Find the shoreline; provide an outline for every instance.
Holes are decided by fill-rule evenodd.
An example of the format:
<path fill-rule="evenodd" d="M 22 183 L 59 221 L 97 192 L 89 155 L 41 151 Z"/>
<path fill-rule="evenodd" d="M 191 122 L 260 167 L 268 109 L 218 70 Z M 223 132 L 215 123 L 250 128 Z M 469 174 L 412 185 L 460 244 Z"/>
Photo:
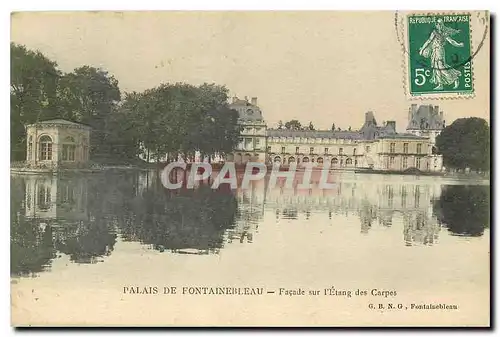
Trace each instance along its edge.
<path fill-rule="evenodd" d="M 62 173 L 97 173 L 107 171 L 148 171 L 155 168 L 150 168 L 134 166 L 105 166 L 97 168 L 68 168 L 46 169 L 29 168 L 19 167 L 10 167 L 10 174 L 29 175 L 45 175 L 49 174 L 56 175 Z"/>
<path fill-rule="evenodd" d="M 149 171 L 153 170 L 160 171 L 165 167 L 159 166 L 146 167 L 142 166 L 128 166 L 116 165 L 104 166 L 93 168 L 69 168 L 47 169 L 41 169 L 21 167 L 10 167 L 10 171 L 11 175 L 55 175 L 69 173 L 76 173 L 89 174 L 113 171 Z M 490 181 L 490 175 L 486 176 L 478 174 L 472 173 L 433 172 L 420 171 L 418 172 L 411 171 L 407 172 L 403 171 L 391 171 L 357 168 L 330 168 L 329 172 L 340 172 L 351 173 L 357 175 L 362 175 L 371 174 L 375 175 L 406 176 L 439 177 L 444 178 L 467 179 L 477 179 Z M 245 165 L 236 165 L 236 172 L 245 172 Z M 289 168 L 281 166 L 278 171 L 288 171 Z M 220 170 L 220 165 L 214 164 L 214 171 Z M 191 170 L 191 163 L 186 164 L 186 170 Z M 298 167 L 295 172 L 304 171 L 304 168 Z M 273 165 L 266 165 L 267 169 L 272 169 Z M 317 167 L 312 169 L 314 171 L 323 170 Z"/>

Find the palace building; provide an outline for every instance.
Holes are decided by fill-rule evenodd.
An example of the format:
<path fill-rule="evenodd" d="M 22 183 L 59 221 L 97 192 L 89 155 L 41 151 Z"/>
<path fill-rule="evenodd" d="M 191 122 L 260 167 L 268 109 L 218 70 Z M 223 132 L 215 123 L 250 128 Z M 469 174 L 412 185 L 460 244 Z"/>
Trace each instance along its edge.
<path fill-rule="evenodd" d="M 409 111 L 409 123 L 405 133 L 397 133 L 395 121 L 388 121 L 381 125 L 377 123 L 374 113 L 370 111 L 365 114 L 365 121 L 359 130 L 304 130 L 268 129 L 255 97 L 249 102 L 247 98 L 241 100 L 235 97 L 229 107 L 238 111 L 243 129 L 240 143 L 233 153 L 226 160 L 241 164 L 251 161 L 264 162 L 269 164 L 276 163 L 287 165 L 294 163 L 300 166 L 306 163 L 313 162 L 320 167 L 327 164 L 333 168 L 343 169 L 370 168 L 378 170 L 397 171 L 402 171 L 413 168 L 423 171 L 442 171 L 442 156 L 435 154 L 435 139 L 444 127 L 443 113 L 439 111 L 439 107 L 423 105 L 419 107 L 412 105 Z"/>
<path fill-rule="evenodd" d="M 446 123 L 443 117 L 443 111 L 440 111 L 439 106 L 426 105 L 422 105 L 417 108 L 417 104 L 412 104 L 408 112 L 408 120 L 409 122 L 406 131 L 411 134 L 428 138 L 430 143 L 431 148 L 430 161 L 434 171 L 438 171 L 443 165 L 442 155 L 436 155 L 436 138 L 446 126 Z"/>
<path fill-rule="evenodd" d="M 257 98 L 253 97 L 249 103 L 247 97 L 242 100 L 234 96 L 229 107 L 237 111 L 239 115 L 239 119 L 238 123 L 242 126 L 241 136 L 240 141 L 233 154 L 228 156 L 227 161 L 233 161 L 237 163 L 254 162 L 265 162 L 267 155 L 266 151 L 267 147 L 267 126 L 265 122 L 261 111 L 257 104 Z"/>

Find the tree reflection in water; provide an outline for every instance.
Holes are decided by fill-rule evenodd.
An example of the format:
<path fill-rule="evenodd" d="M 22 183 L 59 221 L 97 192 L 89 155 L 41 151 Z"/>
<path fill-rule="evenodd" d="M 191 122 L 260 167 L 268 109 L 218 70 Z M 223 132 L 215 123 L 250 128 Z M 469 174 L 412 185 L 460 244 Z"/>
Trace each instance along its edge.
<path fill-rule="evenodd" d="M 50 226 L 46 226 L 42 224 L 25 221 L 24 216 L 11 214 L 11 275 L 24 276 L 30 276 L 45 270 L 49 267 L 51 262 L 56 256 L 56 251 L 54 248 L 52 240 L 52 230 Z"/>
<path fill-rule="evenodd" d="M 167 251 L 182 253 L 194 253 L 198 254 L 214 252 L 221 248 L 224 242 L 224 234 L 226 230 L 234 226 L 238 207 L 237 201 L 231 191 L 223 188 L 215 190 L 206 185 L 201 185 L 196 189 L 182 189 L 174 191 L 169 191 L 160 186 L 156 186 L 146 191 L 132 200 L 127 207 L 127 211 L 119 222 L 124 240 L 139 241 L 143 244 L 147 244 L 160 251 Z"/>
<path fill-rule="evenodd" d="M 11 178 L 11 275 L 32 275 L 47 269 L 58 252 L 68 255 L 71 261 L 78 263 L 96 263 L 112 253 L 119 231 L 125 241 L 138 241 L 160 251 L 168 251 L 182 253 L 204 253 L 215 252 L 223 246 L 226 230 L 233 228 L 238 214 L 238 202 L 230 189 L 225 184 L 215 191 L 207 185 L 201 185 L 196 189 L 167 190 L 163 187 L 155 174 L 121 173 L 105 172 L 88 176 L 39 176 L 16 178 Z"/>
<path fill-rule="evenodd" d="M 442 224 L 456 235 L 480 236 L 489 225 L 489 186 L 443 186 L 433 183 L 411 183 L 372 181 L 368 184 L 339 182 L 337 191 L 310 191 L 303 195 L 295 191 L 268 190 L 257 184 L 250 189 L 233 191 L 223 184 L 218 190 L 211 189 L 210 185 L 202 184 L 196 189 L 166 190 L 155 172 L 103 172 L 98 174 L 78 176 L 40 176 L 11 178 L 11 274 L 23 276 L 36 274 L 49 268 L 53 259 L 64 254 L 74 263 L 96 263 L 112 253 L 119 234 L 122 240 L 139 242 L 161 252 L 192 254 L 217 253 L 225 244 L 252 243 L 266 211 L 277 221 L 316 221 L 323 216 L 330 225 L 332 220 L 343 221 L 340 217 L 357 217 L 361 225 L 361 234 L 368 234 L 374 226 L 393 227 L 393 216 L 403 227 L 403 243 L 408 246 L 437 244 Z"/>
<path fill-rule="evenodd" d="M 463 185 L 447 185 L 443 187 L 441 195 L 439 199 L 434 200 L 434 213 L 440 223 L 447 227 L 450 232 L 456 235 L 473 236 L 479 236 L 483 235 L 485 229 L 490 227 L 490 195 L 489 186 Z"/>

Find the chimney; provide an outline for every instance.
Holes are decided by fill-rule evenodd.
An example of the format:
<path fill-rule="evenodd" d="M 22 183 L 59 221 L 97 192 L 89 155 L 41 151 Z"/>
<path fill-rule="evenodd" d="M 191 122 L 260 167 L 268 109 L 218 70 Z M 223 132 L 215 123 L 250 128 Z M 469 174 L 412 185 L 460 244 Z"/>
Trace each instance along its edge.
<path fill-rule="evenodd" d="M 365 113 L 365 124 L 370 125 L 372 125 L 376 126 L 377 124 L 374 115 L 375 114 L 371 111 L 369 111 Z"/>
<path fill-rule="evenodd" d="M 393 130 L 394 131 L 396 131 L 396 122 L 394 121 L 387 121 L 386 126 L 387 127 Z"/>
<path fill-rule="evenodd" d="M 365 113 L 365 121 L 372 121 L 373 119 L 373 112 L 371 111 L 369 111 Z"/>
<path fill-rule="evenodd" d="M 417 104 L 411 104 L 411 107 L 409 108 L 408 117 L 408 121 L 411 121 L 413 115 L 416 113 L 417 109 Z"/>
<path fill-rule="evenodd" d="M 251 104 L 257 106 L 257 97 L 252 97 L 251 100 Z"/>

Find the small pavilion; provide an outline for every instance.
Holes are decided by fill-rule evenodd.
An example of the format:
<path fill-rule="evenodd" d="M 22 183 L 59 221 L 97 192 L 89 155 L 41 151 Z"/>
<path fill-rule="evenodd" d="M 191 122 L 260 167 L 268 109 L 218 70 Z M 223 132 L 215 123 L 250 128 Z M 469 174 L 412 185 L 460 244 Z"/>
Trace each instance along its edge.
<path fill-rule="evenodd" d="M 30 167 L 50 168 L 65 167 L 69 168 L 74 167 L 84 167 L 88 163 L 89 157 L 89 149 L 91 128 L 86 125 L 62 119 L 52 119 L 31 124 L 26 126 L 27 142 L 27 147 L 26 164 Z"/>

